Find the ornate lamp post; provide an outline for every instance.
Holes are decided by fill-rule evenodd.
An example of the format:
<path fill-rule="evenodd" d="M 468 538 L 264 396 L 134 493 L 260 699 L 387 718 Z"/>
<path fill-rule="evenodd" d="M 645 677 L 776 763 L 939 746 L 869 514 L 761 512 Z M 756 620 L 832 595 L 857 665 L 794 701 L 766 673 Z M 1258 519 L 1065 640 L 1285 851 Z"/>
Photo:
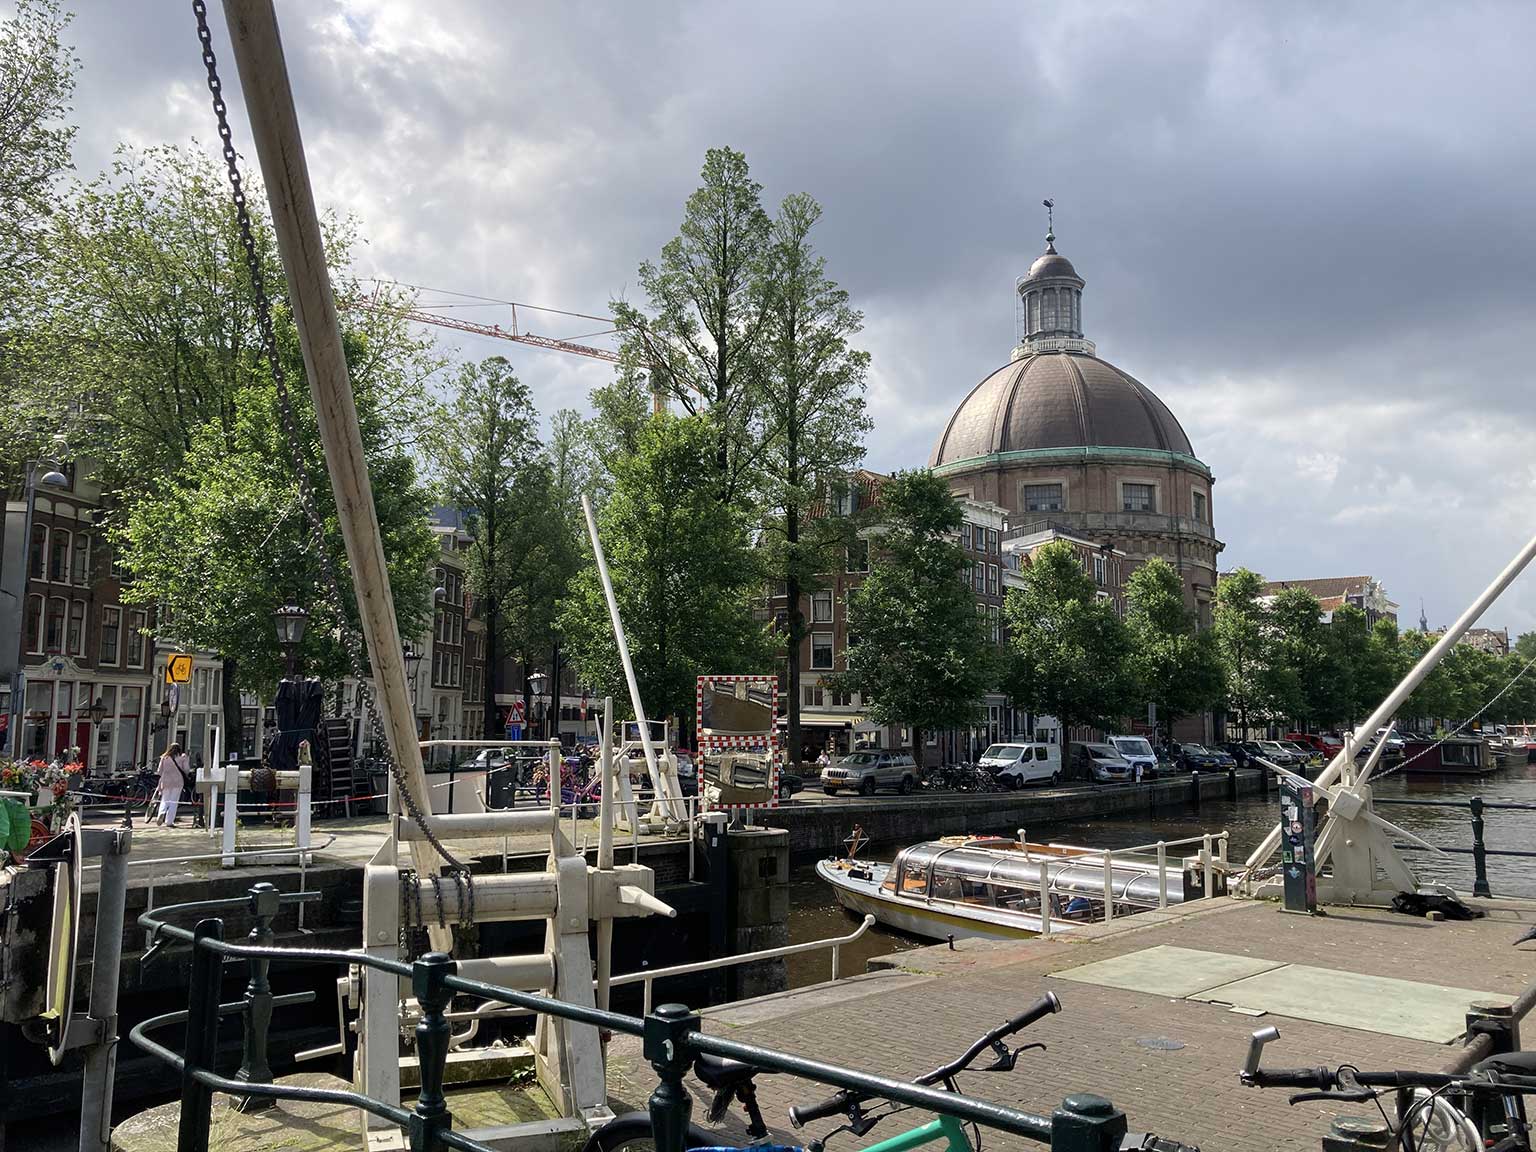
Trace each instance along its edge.
<path fill-rule="evenodd" d="M 307 611 L 300 607 L 292 604 L 282 606 L 275 611 L 274 616 L 279 644 L 284 650 L 286 665 L 285 678 L 292 679 L 296 676 L 298 652 L 307 621 Z"/>
<path fill-rule="evenodd" d="M 417 679 L 420 665 L 424 655 L 417 650 L 412 642 L 407 639 L 402 646 L 403 659 L 410 692 L 414 727 L 416 723 L 415 714 L 418 707 L 417 698 Z"/>
<path fill-rule="evenodd" d="M 544 719 L 544 705 L 541 697 L 548 679 L 548 675 L 540 671 L 536 671 L 525 677 L 529 689 L 531 715 L 527 718 L 531 721 Z"/>

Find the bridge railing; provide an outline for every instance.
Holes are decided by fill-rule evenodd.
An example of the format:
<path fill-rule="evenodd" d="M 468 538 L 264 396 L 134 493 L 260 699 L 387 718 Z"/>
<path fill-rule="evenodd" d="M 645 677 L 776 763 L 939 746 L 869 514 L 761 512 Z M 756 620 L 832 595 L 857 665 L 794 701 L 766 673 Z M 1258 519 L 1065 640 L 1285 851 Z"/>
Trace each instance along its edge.
<path fill-rule="evenodd" d="M 1489 856 L 1536 859 L 1536 850 L 1489 848 L 1486 843 L 1484 813 L 1488 811 L 1536 811 L 1536 802 L 1485 799 L 1479 796 L 1462 799 L 1428 799 L 1392 798 L 1377 796 L 1373 798 L 1375 805 L 1393 805 L 1464 809 L 1469 812 L 1472 840 L 1470 847 L 1435 846 L 1442 852 L 1454 855 L 1467 855 L 1472 857 L 1474 869 L 1473 896 L 1489 898 L 1492 894 L 1488 871 Z M 1430 851 L 1420 845 L 1399 843 L 1395 846 L 1402 851 Z"/>
<path fill-rule="evenodd" d="M 456 993 L 641 1038 L 643 1054 L 659 1078 L 648 1102 L 659 1152 L 682 1152 L 693 1103 L 682 1082 L 699 1052 L 730 1059 L 848 1091 L 884 1099 L 1030 1139 L 1059 1152 L 1120 1152 L 1125 1149 L 1157 1148 L 1165 1152 L 1193 1152 L 1181 1143 L 1129 1132 L 1126 1115 L 1101 1096 L 1083 1093 L 1070 1095 L 1047 1117 L 963 1095 L 847 1068 L 701 1032 L 699 1016 L 680 1004 L 664 1004 L 640 1019 L 458 976 L 455 960 L 437 952 L 408 964 L 358 951 L 274 946 L 272 922 L 282 905 L 298 899 L 259 883 L 243 898 L 163 906 L 138 918 L 160 943 L 172 939 L 192 945 L 188 1009 L 144 1020 L 128 1034 L 132 1044 L 176 1068 L 182 1077 L 177 1152 L 208 1152 L 214 1092 L 239 1097 L 246 1111 L 283 1099 L 353 1106 L 401 1126 L 413 1152 L 498 1152 L 455 1131 L 444 1087 L 445 1066 L 452 1038 L 449 1006 Z M 266 1059 L 266 1034 L 273 1008 L 312 1000 L 312 993 L 274 997 L 266 977 L 272 962 L 365 966 L 409 979 L 422 1013 L 414 1034 L 420 1073 L 417 1098 L 410 1109 L 351 1090 L 274 1083 Z M 245 1038 L 242 1066 L 233 1078 L 219 1075 L 215 1067 L 220 1017 L 242 1014 Z M 222 918 L 204 915 L 189 929 L 169 921 L 170 915 L 228 910 L 247 903 L 256 920 L 247 944 L 224 940 Z M 246 959 L 251 974 L 243 1001 L 220 1003 L 221 974 L 226 959 Z M 180 1053 L 149 1037 L 150 1032 L 184 1022 L 186 1040 Z"/>

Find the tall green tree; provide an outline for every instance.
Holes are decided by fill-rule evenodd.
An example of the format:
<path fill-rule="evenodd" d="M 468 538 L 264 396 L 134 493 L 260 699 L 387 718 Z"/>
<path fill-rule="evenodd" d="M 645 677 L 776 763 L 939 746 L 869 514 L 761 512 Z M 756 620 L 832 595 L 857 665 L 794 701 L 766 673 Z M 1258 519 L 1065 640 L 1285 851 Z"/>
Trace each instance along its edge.
<path fill-rule="evenodd" d="M 881 486 L 875 511 L 878 522 L 873 532 L 869 574 L 849 596 L 848 646 L 844 670 L 830 678 L 837 690 L 860 693 L 870 714 L 880 723 L 909 726 L 914 759 L 922 763 L 922 733 L 968 725 L 979 713 L 983 696 L 997 681 L 996 657 L 964 572 L 967 561 L 955 538 L 963 521 L 960 508 L 945 482 L 927 470 L 899 472 Z"/>
<path fill-rule="evenodd" d="M 761 378 L 761 403 L 765 444 L 761 465 L 766 553 L 771 581 L 785 586 L 788 609 L 788 651 L 786 697 L 787 743 L 791 756 L 798 757 L 801 746 L 801 652 L 807 633 L 801 597 L 820 586 L 825 573 L 842 570 L 850 536 L 837 517 L 821 516 L 808 525 L 806 513 L 817 500 L 828 506 L 828 497 L 862 458 L 870 421 L 865 410 L 864 391 L 869 355 L 849 348 L 849 339 L 862 328 L 862 314 L 850 305 L 847 292 L 827 277 L 824 259 L 815 252 L 809 237 L 822 212 L 809 196 L 795 195 L 786 198 L 773 225 L 765 287 L 769 303 Z"/>
<path fill-rule="evenodd" d="M 208 421 L 192 431 L 192 444 L 175 472 L 149 480 L 121 510 L 112 534 L 119 561 L 133 574 L 122 590 L 124 601 L 158 609 L 157 635 L 182 646 L 210 650 L 223 656 L 226 682 L 225 732 L 240 732 L 239 690 L 270 690 L 282 672 L 283 660 L 272 621 L 277 607 L 295 602 L 311 614 L 298 658 L 303 674 L 328 679 L 350 674 L 351 666 L 338 634 L 361 632 L 343 538 L 329 486 L 321 482 L 314 499 L 324 525 L 320 545 L 336 567 L 346 600 L 339 613 L 327 594 L 322 562 L 298 495 L 298 481 L 271 386 L 253 385 L 235 394 L 237 416 L 230 430 Z M 428 574 L 437 546 L 425 519 L 429 502 L 409 454 L 387 444 L 365 419 L 365 445 L 397 619 L 408 634 L 424 627 L 429 611 Z M 324 458 L 308 405 L 296 405 L 301 451 L 313 462 Z M 311 475 L 324 476 L 324 469 L 311 465 Z"/>
<path fill-rule="evenodd" d="M 11 17 L 0 21 L 0 339 L 7 333 L 30 303 L 42 260 L 42 237 L 57 209 L 59 177 L 70 168 L 70 147 L 77 128 L 70 122 L 72 94 L 79 63 L 74 49 L 63 40 L 70 19 L 53 0 L 18 0 Z M 0 345 L 0 364 L 4 363 L 4 348 Z"/>
<path fill-rule="evenodd" d="M 1023 586 L 1009 591 L 1004 606 L 1009 642 L 1004 686 L 1017 703 L 1031 711 L 1054 716 L 1063 727 L 1063 765 L 1071 764 L 1071 729 L 1082 726 L 1112 727 L 1133 709 L 1137 687 L 1131 666 L 1131 635 L 1110 601 L 1097 598 L 1097 586 L 1085 571 L 1076 549 L 1068 541 L 1055 541 L 1038 548 L 1022 573 Z"/>
<path fill-rule="evenodd" d="M 1227 712 L 1235 715 L 1245 738 L 1257 721 L 1262 719 L 1266 711 L 1266 608 L 1261 600 L 1263 581 L 1261 576 L 1245 568 L 1240 568 L 1218 579 L 1212 631 L 1223 669 Z"/>
<path fill-rule="evenodd" d="M 659 261 L 640 264 L 639 282 L 647 297 L 648 313 L 622 300 L 612 304 L 624 365 L 630 372 L 645 375 L 651 388 L 677 401 L 688 414 L 710 413 L 716 436 L 713 455 L 717 470 L 716 498 L 728 503 L 753 492 L 762 439 L 758 381 L 762 366 L 762 344 L 769 319 L 769 300 L 761 285 L 773 229 L 760 201 L 761 187 L 752 177 L 745 156 L 725 146 L 706 152 L 701 186 L 688 198 L 678 235 L 663 247 Z"/>
<path fill-rule="evenodd" d="M 1127 609 L 1125 623 L 1130 636 L 1132 672 L 1141 694 L 1155 707 L 1166 738 L 1171 741 L 1173 725 L 1178 718 L 1210 708 L 1221 699 L 1224 687 L 1221 662 L 1212 633 L 1198 629 L 1196 619 L 1185 603 L 1183 584 L 1174 568 L 1159 557 L 1140 564 L 1126 583 Z"/>
<path fill-rule="evenodd" d="M 503 357 L 491 357 L 477 364 L 464 364 L 450 387 L 448 397 L 424 439 L 441 498 L 464 513 L 471 542 L 468 557 L 468 586 L 485 620 L 484 737 L 494 739 L 499 729 L 496 698 L 503 688 L 505 657 L 514 647 L 524 659 L 547 635 L 539 629 L 553 612 L 538 620 L 528 615 L 551 600 L 539 578 L 537 561 L 538 531 L 533 522 L 544 523 L 548 506 L 548 474 L 537 435 L 537 416 L 528 391 Z"/>
<path fill-rule="evenodd" d="M 1268 627 L 1266 634 L 1269 656 L 1265 680 L 1273 718 L 1300 723 L 1318 719 L 1336 707 L 1338 679 L 1327 649 L 1326 625 L 1322 622 L 1320 605 L 1316 597 L 1304 587 L 1286 587 L 1277 592 L 1268 606 Z"/>
<path fill-rule="evenodd" d="M 748 521 L 744 514 L 719 502 L 715 428 L 707 418 L 664 415 L 653 416 L 641 431 L 634 454 L 613 458 L 613 487 L 599 514 L 599 530 L 644 704 L 650 716 L 693 715 L 696 676 L 703 673 L 759 673 L 772 665 L 766 629 L 754 616 L 754 605 L 761 593 L 762 572 L 748 543 Z M 561 608 L 558 625 L 568 655 L 586 683 L 622 702 L 629 696 L 596 567 L 586 566 L 575 574 Z"/>

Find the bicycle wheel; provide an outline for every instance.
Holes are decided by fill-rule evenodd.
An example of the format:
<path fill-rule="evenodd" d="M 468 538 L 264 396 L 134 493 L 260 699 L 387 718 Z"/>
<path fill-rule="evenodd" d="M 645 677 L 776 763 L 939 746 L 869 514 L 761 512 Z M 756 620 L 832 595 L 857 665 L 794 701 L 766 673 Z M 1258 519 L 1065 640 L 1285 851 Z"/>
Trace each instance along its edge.
<path fill-rule="evenodd" d="M 653 1152 L 656 1147 L 650 1115 L 646 1112 L 633 1112 L 620 1115 L 593 1132 L 584 1146 L 583 1152 Z M 690 1149 L 719 1147 L 718 1139 L 691 1123 L 688 1128 L 686 1147 Z"/>

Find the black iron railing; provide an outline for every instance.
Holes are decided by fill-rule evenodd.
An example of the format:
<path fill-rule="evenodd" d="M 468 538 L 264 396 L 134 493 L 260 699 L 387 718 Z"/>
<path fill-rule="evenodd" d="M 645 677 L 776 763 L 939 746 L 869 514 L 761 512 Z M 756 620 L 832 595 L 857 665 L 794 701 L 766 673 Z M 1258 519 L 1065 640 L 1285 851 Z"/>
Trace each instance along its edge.
<path fill-rule="evenodd" d="M 213 1092 L 231 1094 L 245 1110 L 283 1099 L 355 1106 L 404 1128 L 413 1152 L 496 1152 L 454 1130 L 443 1084 L 452 1027 L 446 1014 L 456 992 L 641 1038 L 643 1053 L 659 1077 L 649 1102 L 658 1152 L 683 1152 L 693 1102 L 682 1082 L 700 1052 L 946 1115 L 1038 1141 L 1057 1152 L 1121 1152 L 1126 1149 L 1197 1152 L 1184 1144 L 1143 1134 L 1129 1134 L 1125 1114 L 1099 1095 L 1074 1094 L 1047 1116 L 702 1033 L 699 1017 L 684 1006 L 668 1003 L 641 1019 L 457 976 L 456 961 L 436 952 L 409 964 L 353 951 L 272 946 L 272 922 L 281 907 L 317 894 L 279 894 L 270 884 L 257 884 L 245 898 L 162 906 L 138 918 L 155 940 L 146 958 L 170 939 L 192 945 L 188 1010 L 150 1018 L 130 1031 L 131 1043 L 176 1068 L 183 1079 L 177 1152 L 208 1152 Z M 355 1091 L 273 1084 L 266 1056 L 266 1033 L 274 1008 L 313 1000 L 313 993 L 273 996 L 266 977 L 273 961 L 312 964 L 359 965 L 410 979 L 422 1013 L 414 1035 L 420 1072 L 418 1097 L 410 1110 Z M 244 1017 L 244 1059 L 234 1079 L 218 1075 L 214 1069 L 219 1019 L 237 1013 Z M 166 921 L 171 914 L 233 908 L 246 905 L 256 921 L 246 944 L 224 941 L 222 919 L 204 916 L 190 929 Z M 250 975 L 244 1000 L 220 1004 L 222 965 L 230 958 L 248 961 Z M 152 1030 L 185 1022 L 185 1051 L 179 1054 L 149 1037 Z"/>
<path fill-rule="evenodd" d="M 1496 849 L 1487 847 L 1484 836 L 1485 830 L 1484 812 L 1490 810 L 1536 811 L 1536 802 L 1486 800 L 1481 797 L 1436 800 L 1404 798 L 1387 798 L 1376 796 L 1373 802 L 1378 805 L 1396 805 L 1468 809 L 1470 814 L 1472 841 L 1471 847 L 1453 847 L 1437 846 L 1439 851 L 1455 855 L 1469 855 L 1473 858 L 1474 872 L 1473 896 L 1488 897 L 1492 895 L 1488 872 L 1488 857 L 1536 858 L 1536 850 Z M 1398 850 L 1413 851 L 1430 851 L 1421 845 L 1397 844 Z"/>

